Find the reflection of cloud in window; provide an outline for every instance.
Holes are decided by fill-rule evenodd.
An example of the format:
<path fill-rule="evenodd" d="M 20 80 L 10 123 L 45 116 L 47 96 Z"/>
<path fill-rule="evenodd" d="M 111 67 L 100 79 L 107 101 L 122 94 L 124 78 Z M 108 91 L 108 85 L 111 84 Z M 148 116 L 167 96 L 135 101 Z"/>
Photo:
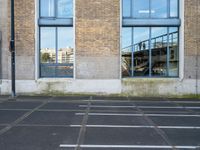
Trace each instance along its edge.
<path fill-rule="evenodd" d="M 68 16 L 72 15 L 72 0 L 66 0 L 68 1 L 64 0 L 59 0 L 58 3 L 58 7 L 59 15 L 64 16 Z"/>

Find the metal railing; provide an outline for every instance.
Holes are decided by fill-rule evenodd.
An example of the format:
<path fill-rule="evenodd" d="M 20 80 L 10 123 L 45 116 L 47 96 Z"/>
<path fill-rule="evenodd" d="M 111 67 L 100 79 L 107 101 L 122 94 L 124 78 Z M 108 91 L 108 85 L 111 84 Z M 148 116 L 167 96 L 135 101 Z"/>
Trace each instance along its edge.
<path fill-rule="evenodd" d="M 134 51 L 135 52 L 145 50 L 149 50 L 149 41 L 151 41 L 151 45 L 150 43 L 151 49 L 153 49 L 163 47 L 167 47 L 168 43 L 167 42 L 167 38 L 168 34 L 163 34 L 165 35 L 161 35 L 147 40 L 142 41 L 132 45 L 128 46 L 124 48 L 122 48 L 122 55 L 124 51 L 125 52 L 130 52 Z M 169 46 L 173 46 L 175 39 L 176 41 L 178 37 L 174 35 L 178 34 L 177 30 L 176 32 L 169 33 L 169 37 L 172 37 L 170 38 L 169 39 Z M 160 39 L 162 40 L 159 40 Z"/>

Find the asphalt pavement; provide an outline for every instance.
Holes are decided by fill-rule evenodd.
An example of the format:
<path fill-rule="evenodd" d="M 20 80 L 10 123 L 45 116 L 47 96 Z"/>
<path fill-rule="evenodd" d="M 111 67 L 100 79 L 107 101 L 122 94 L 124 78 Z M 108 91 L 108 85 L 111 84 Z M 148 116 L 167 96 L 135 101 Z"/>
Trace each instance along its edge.
<path fill-rule="evenodd" d="M 135 149 L 144 150 L 175 150 L 179 149 L 183 150 L 192 149 L 200 150 L 200 101 L 196 99 L 179 99 L 157 98 L 140 98 L 118 97 L 91 97 L 87 96 L 73 97 L 27 97 L 23 96 L 19 97 L 15 100 L 11 100 L 6 96 L 0 98 L 0 150 L 137 150 Z"/>

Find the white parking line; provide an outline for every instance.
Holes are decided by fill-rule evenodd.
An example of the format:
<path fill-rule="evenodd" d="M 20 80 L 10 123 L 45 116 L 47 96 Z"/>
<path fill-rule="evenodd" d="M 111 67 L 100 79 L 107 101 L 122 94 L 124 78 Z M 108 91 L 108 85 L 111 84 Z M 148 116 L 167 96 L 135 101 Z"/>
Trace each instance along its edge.
<path fill-rule="evenodd" d="M 135 126 L 125 125 L 86 125 L 86 127 L 91 128 L 153 128 L 168 129 L 200 129 L 200 127 L 198 126 L 147 126 L 139 125 L 141 126 L 137 125 Z M 81 127 L 81 125 L 70 125 L 70 127 Z"/>
<path fill-rule="evenodd" d="M 137 106 L 111 106 L 97 105 L 91 105 L 90 108 L 134 108 Z M 79 105 L 79 107 L 89 107 L 86 105 Z"/>
<path fill-rule="evenodd" d="M 144 108 L 157 109 L 200 109 L 200 107 L 197 107 L 193 106 L 195 107 L 181 106 L 138 106 L 138 108 Z"/>
<path fill-rule="evenodd" d="M 194 107 L 196 106 L 191 107 L 185 106 L 112 106 L 98 105 L 92 105 L 89 107 L 93 108 L 137 108 L 135 107 L 146 109 L 200 109 L 200 107 Z M 88 107 L 87 105 L 79 105 L 79 107 Z"/>
<path fill-rule="evenodd" d="M 127 114 L 123 113 L 125 114 L 120 113 L 122 114 L 118 113 L 88 113 L 89 116 L 145 116 L 143 115 L 147 116 L 151 116 L 154 117 L 152 116 L 159 117 L 200 117 L 200 115 L 187 115 L 183 114 L 185 115 L 181 114 Z M 75 113 L 75 115 L 85 115 L 85 113 Z"/>
<path fill-rule="evenodd" d="M 155 145 L 80 145 L 81 148 L 142 148 L 146 149 L 151 148 L 158 149 L 162 148 L 163 149 L 175 148 L 180 149 L 196 149 L 200 147 L 196 146 L 171 146 Z M 72 145 L 64 144 L 60 144 L 60 148 L 70 148 L 68 147 L 73 148 L 79 146 L 77 145 Z"/>

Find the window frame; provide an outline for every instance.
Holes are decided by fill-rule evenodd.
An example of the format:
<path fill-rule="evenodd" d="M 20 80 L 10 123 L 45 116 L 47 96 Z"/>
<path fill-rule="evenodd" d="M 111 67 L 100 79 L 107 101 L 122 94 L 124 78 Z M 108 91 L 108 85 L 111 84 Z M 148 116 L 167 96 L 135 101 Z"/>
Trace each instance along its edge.
<path fill-rule="evenodd" d="M 176 19 L 180 18 L 180 12 L 179 14 L 180 6 L 180 0 L 177 0 L 177 15 L 176 17 L 172 17 L 171 15 L 171 11 L 170 2 L 172 0 L 167 0 L 167 9 L 166 7 L 167 11 L 167 17 L 164 18 L 160 17 L 153 17 L 151 16 L 152 12 L 151 14 L 152 6 L 151 8 L 152 4 L 152 0 L 149 0 L 149 12 L 150 10 L 149 15 L 150 16 L 146 18 L 134 17 L 133 13 L 134 11 L 134 6 L 133 8 L 134 3 L 133 5 L 133 0 L 129 0 L 130 2 L 130 8 L 129 8 L 130 10 L 129 15 L 128 17 L 124 17 L 123 14 L 124 3 L 123 1 L 125 0 L 122 0 L 122 18 L 125 19 Z"/>
<path fill-rule="evenodd" d="M 74 21 L 73 22 L 74 14 L 74 0 L 70 0 L 72 1 L 72 17 L 66 18 L 47 17 L 41 17 L 41 0 L 39 0 L 39 11 L 38 26 L 39 38 L 38 36 L 39 42 L 38 41 L 39 47 L 39 67 L 39 78 L 74 78 L 75 74 L 74 75 L 75 67 L 74 68 L 75 61 L 72 62 L 74 63 L 58 63 L 57 60 L 58 51 L 57 47 L 58 41 L 58 33 L 57 28 L 61 27 L 65 27 L 66 28 L 71 27 L 74 33 Z M 55 31 L 56 53 L 56 63 L 49 63 L 45 64 L 41 62 L 41 55 L 40 51 L 41 47 L 41 28 L 43 27 L 51 27 L 55 28 L 56 32 Z M 41 73 L 41 65 L 54 66 L 73 66 L 73 72 L 72 76 L 42 76 Z M 54 0 L 55 9 L 54 10 L 56 14 L 57 12 L 57 0 Z M 75 54 L 75 47 L 73 47 L 73 54 Z M 74 40 L 74 34 L 73 35 L 73 42 Z M 74 43 L 73 46 L 75 46 Z"/>
<path fill-rule="evenodd" d="M 124 5 L 123 1 L 125 0 L 121 0 L 122 9 L 121 14 L 122 12 L 122 24 L 121 22 L 122 30 L 124 29 L 122 28 L 131 28 L 132 34 L 131 32 L 132 38 L 131 36 L 132 46 L 133 44 L 134 36 L 133 38 L 134 32 L 134 28 L 137 27 L 148 27 L 149 29 L 149 62 L 150 62 L 149 66 L 151 66 L 152 61 L 151 56 L 152 58 L 151 43 L 152 38 L 151 35 L 151 31 L 153 27 L 167 27 L 167 41 L 168 39 L 167 48 L 167 62 L 166 66 L 167 74 L 166 76 L 152 76 L 151 71 L 151 69 L 149 69 L 149 76 L 134 76 L 133 69 L 132 69 L 130 78 L 178 78 L 180 75 L 180 54 L 179 56 L 180 48 L 180 28 L 181 24 L 180 15 L 180 0 L 177 0 L 177 5 L 178 3 L 177 10 L 177 17 L 171 17 L 170 14 L 171 14 L 170 7 L 170 0 L 167 0 L 167 18 L 150 18 L 152 17 L 146 18 L 134 18 L 133 15 L 133 4 L 132 0 L 130 0 L 131 6 L 129 15 L 130 14 L 132 16 L 128 17 L 124 17 L 123 12 Z M 169 42 L 169 31 L 170 27 L 177 27 L 178 37 L 177 41 L 178 51 L 178 61 L 177 72 L 177 76 L 169 76 L 169 53 L 170 49 Z M 131 66 L 132 68 L 134 64 L 133 59 L 133 54 L 131 54 Z M 123 48 L 121 45 L 121 63 L 122 61 L 122 52 Z M 131 53 L 135 52 L 134 51 L 132 47 L 131 49 Z M 151 10 L 151 5 L 150 3 L 150 7 L 149 10 Z M 122 78 L 126 78 L 128 77 L 123 77 L 123 74 L 122 77 Z M 150 0 L 150 2 L 153 1 L 151 0 Z M 121 66 L 122 68 L 122 63 Z M 122 74 L 122 70 L 121 73 Z"/>

